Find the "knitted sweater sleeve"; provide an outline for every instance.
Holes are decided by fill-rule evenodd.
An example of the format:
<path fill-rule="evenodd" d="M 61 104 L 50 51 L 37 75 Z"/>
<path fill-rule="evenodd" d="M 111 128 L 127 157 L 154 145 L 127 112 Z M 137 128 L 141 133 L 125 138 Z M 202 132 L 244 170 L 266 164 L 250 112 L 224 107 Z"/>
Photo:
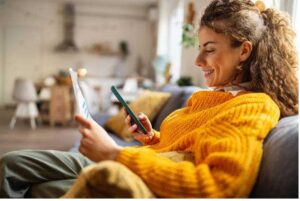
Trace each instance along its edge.
<path fill-rule="evenodd" d="M 262 154 L 262 144 L 263 140 L 270 130 L 275 126 L 278 121 L 280 113 L 278 108 L 275 103 L 266 104 L 264 101 L 260 103 L 234 104 L 221 112 L 203 126 L 193 130 L 182 140 L 178 139 L 177 147 L 170 148 L 178 151 L 187 144 L 191 144 L 191 151 L 195 157 L 195 162 L 184 161 L 180 162 L 175 162 L 167 158 L 161 156 L 156 152 L 149 148 L 124 148 L 115 160 L 125 165 L 140 177 L 155 194 L 160 197 L 246 197 L 250 193 L 256 178 Z"/>
<path fill-rule="evenodd" d="M 160 132 L 154 129 L 153 128 L 153 132 L 154 134 L 151 140 L 145 144 L 143 145 L 151 145 L 159 143 L 160 139 Z"/>

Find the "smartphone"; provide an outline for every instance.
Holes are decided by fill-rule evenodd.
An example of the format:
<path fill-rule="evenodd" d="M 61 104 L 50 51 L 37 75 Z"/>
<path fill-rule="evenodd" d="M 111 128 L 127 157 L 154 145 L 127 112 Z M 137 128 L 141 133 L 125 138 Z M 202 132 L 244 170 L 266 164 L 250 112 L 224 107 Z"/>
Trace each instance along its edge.
<path fill-rule="evenodd" d="M 118 91 L 115 86 L 112 86 L 111 89 L 112 92 L 120 102 L 130 116 L 131 118 L 141 131 L 145 134 L 147 134 L 147 132 L 145 128 L 130 108 L 124 99 L 123 99 Z"/>

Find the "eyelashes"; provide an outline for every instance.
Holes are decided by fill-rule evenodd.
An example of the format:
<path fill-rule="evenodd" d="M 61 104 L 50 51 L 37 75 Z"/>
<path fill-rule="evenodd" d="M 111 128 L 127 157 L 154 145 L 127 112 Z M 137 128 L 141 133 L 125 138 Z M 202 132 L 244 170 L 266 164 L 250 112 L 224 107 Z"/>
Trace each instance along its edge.
<path fill-rule="evenodd" d="M 199 52 L 199 54 L 207 55 L 214 54 L 214 52 L 217 50 L 213 49 L 202 49 L 198 48 Z"/>
<path fill-rule="evenodd" d="M 206 53 L 211 53 L 215 51 L 216 50 L 205 50 Z"/>
<path fill-rule="evenodd" d="M 203 51 L 206 53 L 212 53 L 216 50 L 214 49 L 204 49 Z M 198 51 L 201 52 L 201 48 L 199 46 Z"/>

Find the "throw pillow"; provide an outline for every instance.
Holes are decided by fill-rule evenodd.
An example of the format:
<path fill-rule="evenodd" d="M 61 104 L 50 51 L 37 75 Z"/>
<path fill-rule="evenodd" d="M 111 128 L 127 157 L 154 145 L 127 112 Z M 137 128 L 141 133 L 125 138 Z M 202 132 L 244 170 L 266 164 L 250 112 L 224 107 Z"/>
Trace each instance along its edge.
<path fill-rule="evenodd" d="M 129 104 L 130 107 L 135 114 L 142 112 L 146 115 L 147 115 L 150 121 L 152 121 L 158 113 L 162 107 L 167 101 L 171 95 L 170 93 L 161 92 L 145 90 L 141 95 L 137 97 L 137 99 Z M 125 121 L 125 117 L 123 111 L 120 111 L 118 114 L 110 118 L 105 124 L 105 128 L 106 128 L 114 133 L 126 141 L 131 141 L 132 139 L 131 135 L 128 131 L 128 128 L 124 121 Z"/>
<path fill-rule="evenodd" d="M 154 120 L 153 123 L 153 128 L 158 131 L 160 131 L 160 126 L 163 121 L 169 114 L 178 109 L 182 105 L 181 98 L 183 94 L 183 92 L 179 87 L 176 89 L 172 89 L 174 90 L 170 91 L 172 95 L 171 96 L 168 101 L 168 105 L 167 103 L 161 110 Z"/>

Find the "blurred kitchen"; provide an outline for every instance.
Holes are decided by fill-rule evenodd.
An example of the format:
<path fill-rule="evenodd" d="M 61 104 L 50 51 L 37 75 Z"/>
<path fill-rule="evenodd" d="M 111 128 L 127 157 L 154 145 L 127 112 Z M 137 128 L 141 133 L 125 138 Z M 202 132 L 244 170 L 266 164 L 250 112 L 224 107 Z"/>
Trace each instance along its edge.
<path fill-rule="evenodd" d="M 80 85 L 88 102 L 91 114 L 106 112 L 114 113 L 117 109 L 110 97 L 110 86 L 115 85 L 122 88 L 126 82 L 127 97 L 133 99 L 139 88 L 154 88 L 159 83 L 154 80 L 161 80 L 161 85 L 164 81 L 164 72 L 167 61 L 166 54 L 167 49 L 180 47 L 181 34 L 176 28 L 180 30 L 183 22 L 183 11 L 184 1 L 129 0 L 6 0 L 0 0 L 0 103 L 1 107 L 0 114 L 0 155 L 7 151 L 24 148 L 46 148 L 68 150 L 76 140 L 80 137 L 76 125 L 72 120 L 76 109 L 68 71 L 70 67 L 76 70 L 80 78 Z M 178 32 L 176 36 L 169 37 L 168 28 L 171 22 L 172 31 Z M 175 52 L 177 58 L 177 66 L 181 59 L 179 53 Z M 157 46 L 159 39 L 162 44 L 161 48 Z M 172 39 L 175 44 L 168 44 Z M 157 36 L 160 28 L 161 35 Z M 172 21 L 168 18 L 172 17 Z"/>

